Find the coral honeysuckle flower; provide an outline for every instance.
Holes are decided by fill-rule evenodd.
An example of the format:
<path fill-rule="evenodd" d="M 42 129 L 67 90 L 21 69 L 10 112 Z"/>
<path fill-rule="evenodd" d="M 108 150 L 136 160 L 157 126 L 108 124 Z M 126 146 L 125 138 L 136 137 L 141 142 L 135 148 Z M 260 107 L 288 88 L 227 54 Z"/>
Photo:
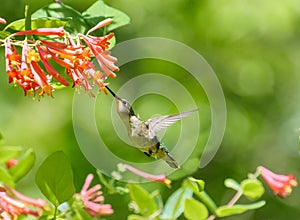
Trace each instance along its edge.
<path fill-rule="evenodd" d="M 31 35 L 43 35 L 47 36 L 52 35 L 56 35 L 60 37 L 63 37 L 65 34 L 64 28 L 62 27 L 58 27 L 60 28 L 40 28 L 33 30 L 29 30 L 17 32 L 12 35 L 14 36 Z"/>
<path fill-rule="evenodd" d="M 166 174 L 155 175 L 147 173 L 143 171 L 139 170 L 135 168 L 130 165 L 126 164 L 118 164 L 118 168 L 120 171 L 124 171 L 124 169 L 128 170 L 135 174 L 140 176 L 146 179 L 157 182 L 161 182 L 165 184 L 168 188 L 171 188 L 171 180 L 167 178 Z"/>
<path fill-rule="evenodd" d="M 9 187 L 0 187 L 1 188 L 0 193 L 0 216 L 4 219 L 18 219 L 19 216 L 24 214 L 27 215 L 32 215 L 36 217 L 37 217 L 41 216 L 38 209 L 46 210 L 47 206 L 46 202 L 42 199 L 34 199 L 26 196 Z"/>
<path fill-rule="evenodd" d="M 114 77 L 116 76 L 114 72 L 112 71 L 119 71 L 118 67 L 114 65 L 115 59 L 114 59 L 110 56 L 110 52 L 106 50 L 109 44 L 108 41 L 110 39 L 114 36 L 112 35 L 107 35 L 106 37 L 98 38 L 100 39 L 95 39 L 95 37 L 82 35 L 82 37 L 96 58 L 100 67 L 106 75 L 111 76 L 109 77 Z"/>
<path fill-rule="evenodd" d="M 289 174 L 288 175 L 276 174 L 274 173 L 268 169 L 262 166 L 259 166 L 258 169 L 261 173 L 262 176 L 265 181 L 269 186 L 275 194 L 282 198 L 284 198 L 289 195 L 292 191 L 292 187 L 295 187 L 297 184 L 297 182 L 294 176 L 295 175 Z"/>
<path fill-rule="evenodd" d="M 85 182 L 79 194 L 75 194 L 75 198 L 77 198 L 81 200 L 86 211 L 92 216 L 104 216 L 113 214 L 113 210 L 110 204 L 102 204 L 101 202 L 105 201 L 104 200 L 104 195 L 103 197 L 101 190 L 100 192 L 101 187 L 100 183 L 96 185 L 90 188 L 89 188 L 94 177 L 94 175 L 93 174 L 89 174 L 86 178 Z"/>
<path fill-rule="evenodd" d="M 89 33 L 99 28 L 110 24 L 113 19 L 107 19 L 100 22 L 85 35 L 80 33 L 75 37 L 73 37 L 61 27 L 59 28 L 40 28 L 33 30 L 28 30 L 15 33 L 8 37 L 5 42 L 6 71 L 9 77 L 9 83 L 17 84 L 23 88 L 25 95 L 30 94 L 41 96 L 45 94 L 52 96 L 56 84 L 60 84 L 66 86 L 70 85 L 69 81 L 61 74 L 65 72 L 71 79 L 75 88 L 83 87 L 89 94 L 93 95 L 91 91 L 95 84 L 101 90 L 106 91 L 104 86 L 108 85 L 104 81 L 109 77 L 115 77 L 115 72 L 120 70 L 114 63 L 118 60 L 115 57 L 111 56 L 108 48 L 110 44 L 109 40 L 115 35 L 112 33 L 99 37 L 89 35 Z M 35 41 L 25 38 L 23 42 L 22 56 L 21 57 L 16 47 L 21 45 L 17 40 L 11 40 L 10 37 L 15 36 L 22 36 L 25 35 L 41 35 L 45 37 L 55 35 L 57 37 Z M 99 62 L 100 70 L 97 69 L 92 61 L 93 56 Z M 57 65 L 54 66 L 53 63 L 59 64 L 60 69 L 56 69 Z"/>

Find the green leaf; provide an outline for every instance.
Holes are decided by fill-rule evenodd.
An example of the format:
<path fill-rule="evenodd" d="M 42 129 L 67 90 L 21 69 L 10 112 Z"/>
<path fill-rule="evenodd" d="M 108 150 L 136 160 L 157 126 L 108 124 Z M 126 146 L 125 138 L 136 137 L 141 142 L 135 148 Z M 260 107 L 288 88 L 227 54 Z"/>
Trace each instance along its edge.
<path fill-rule="evenodd" d="M 241 185 L 242 191 L 244 196 L 251 200 L 256 200 L 260 198 L 264 193 L 265 192 L 264 188 L 262 184 L 259 180 L 255 179 L 247 179 L 243 181 L 242 180 Z"/>
<path fill-rule="evenodd" d="M 216 215 L 219 217 L 224 217 L 239 214 L 241 214 L 249 210 L 257 209 L 260 208 L 265 205 L 266 202 L 264 201 L 259 201 L 259 202 L 251 204 L 243 205 L 235 205 L 230 207 L 226 206 L 222 206 L 218 207 L 216 211 Z"/>
<path fill-rule="evenodd" d="M 224 181 L 224 185 L 228 188 L 235 189 L 233 190 L 239 191 L 241 187 L 239 183 L 235 180 L 230 178 L 228 178 Z"/>
<path fill-rule="evenodd" d="M 107 27 L 106 31 L 111 31 L 122 26 L 126 25 L 130 23 L 130 18 L 124 13 L 123 12 L 109 6 L 105 4 L 103 0 L 99 0 L 96 2 L 89 8 L 84 12 L 83 11 L 83 16 L 92 27 L 99 23 L 101 21 L 107 18 L 111 18 L 113 19 L 113 23 L 108 26 Z"/>
<path fill-rule="evenodd" d="M 154 200 L 151 196 L 147 191 L 137 184 L 130 183 L 128 186 L 130 193 L 131 199 L 138 205 L 140 213 L 141 214 L 144 216 L 149 216 L 158 210 L 157 204 L 156 204 Z"/>
<path fill-rule="evenodd" d="M 32 19 L 31 24 L 31 29 L 33 30 L 39 28 L 55 28 L 63 26 L 65 26 L 67 22 L 60 19 L 48 17 L 44 18 L 38 18 Z M 17 31 L 24 31 L 25 29 L 25 19 L 19 19 L 21 20 L 17 20 L 7 25 L 4 30 L 11 29 Z"/>
<path fill-rule="evenodd" d="M 60 204 L 68 200 L 74 195 L 75 189 L 73 183 L 73 174 L 72 169 L 67 157 L 62 151 L 58 151 L 49 156 L 42 164 L 38 169 L 36 176 L 36 183 L 41 191 L 46 197 L 49 201 L 53 203 L 56 207 Z"/>
<path fill-rule="evenodd" d="M 192 198 L 188 199 L 186 199 L 184 203 L 184 216 L 189 220 L 203 220 L 207 219 L 208 215 L 209 214 L 207 209 L 205 205 L 198 201 Z"/>
<path fill-rule="evenodd" d="M 87 29 L 88 28 L 86 23 L 81 13 L 71 7 L 67 5 L 66 4 L 62 5 L 58 3 L 53 3 L 38 10 L 32 14 L 32 18 L 46 18 L 51 17 L 60 20 L 64 20 L 68 19 L 68 23 L 65 25 L 65 29 L 74 34 L 80 33 L 84 33 Z"/>
<path fill-rule="evenodd" d="M 176 219 L 183 213 L 184 209 L 184 201 L 188 198 L 192 198 L 193 192 L 190 188 L 184 187 L 180 187 L 182 188 L 177 189 L 168 199 L 166 203 L 162 215 L 161 213 L 160 219 Z"/>
<path fill-rule="evenodd" d="M 6 147 L 1 147 L 0 150 L 0 164 L 5 163 L 10 159 L 15 159 L 19 155 L 22 150 L 22 148 L 21 147 L 9 146 L 4 146 Z"/>
<path fill-rule="evenodd" d="M 10 168 L 9 171 L 14 181 L 17 182 L 29 172 L 33 166 L 35 161 L 35 154 L 33 150 L 34 149 L 28 149 L 20 159 L 18 159 L 18 163 Z"/>
<path fill-rule="evenodd" d="M 27 4 L 25 7 L 25 30 L 31 30 L 31 11 L 29 6 Z"/>
<path fill-rule="evenodd" d="M 0 182 L 5 184 L 13 188 L 15 187 L 15 184 L 12 177 L 9 173 L 8 170 L 7 170 L 2 167 L 0 167 Z"/>
<path fill-rule="evenodd" d="M 183 183 L 183 186 L 188 187 L 194 192 L 199 192 L 203 191 L 205 186 L 205 182 L 202 180 L 196 179 L 192 177 L 189 177 L 185 179 Z"/>
<path fill-rule="evenodd" d="M 128 216 L 127 219 L 128 220 L 148 220 L 148 218 L 145 218 L 145 217 L 133 214 L 132 214 Z"/>

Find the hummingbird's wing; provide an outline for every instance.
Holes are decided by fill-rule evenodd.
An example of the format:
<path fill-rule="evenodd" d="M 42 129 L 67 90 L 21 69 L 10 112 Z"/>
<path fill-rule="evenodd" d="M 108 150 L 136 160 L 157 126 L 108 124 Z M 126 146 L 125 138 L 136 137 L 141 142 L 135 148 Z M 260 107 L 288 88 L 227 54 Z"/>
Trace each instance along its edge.
<path fill-rule="evenodd" d="M 149 137 L 152 138 L 157 135 L 157 133 L 163 130 L 177 121 L 185 117 L 186 117 L 192 113 L 198 111 L 198 109 L 195 109 L 190 111 L 177 114 L 162 116 L 152 118 L 145 121 L 145 125 L 148 126 L 149 133 Z"/>

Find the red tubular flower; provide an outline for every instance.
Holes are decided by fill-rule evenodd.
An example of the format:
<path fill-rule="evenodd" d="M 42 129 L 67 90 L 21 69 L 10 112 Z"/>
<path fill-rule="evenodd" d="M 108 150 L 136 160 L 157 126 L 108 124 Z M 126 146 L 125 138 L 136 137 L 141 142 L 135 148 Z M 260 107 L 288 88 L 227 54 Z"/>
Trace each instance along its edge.
<path fill-rule="evenodd" d="M 36 217 L 39 217 L 39 212 L 36 210 L 31 209 L 30 206 L 35 207 L 41 209 L 46 209 L 46 203 L 44 200 L 40 199 L 33 199 L 26 196 L 8 187 L 6 188 L 1 187 L 0 194 L 0 216 L 4 218 L 5 219 L 18 219 L 18 215 L 19 216 L 23 214 L 28 215 L 32 215 Z M 8 191 L 10 191 L 12 195 L 8 195 Z M 13 195 L 14 197 L 11 196 Z"/>
<path fill-rule="evenodd" d="M 28 30 L 15 33 L 11 36 L 36 35 L 44 35 L 42 36 L 56 35 L 55 42 L 53 38 L 46 40 L 33 41 L 25 38 L 22 51 L 22 58 L 16 49 L 15 45 L 21 45 L 16 41 L 11 41 L 9 37 L 5 43 L 6 71 L 9 77 L 9 83 L 19 84 L 23 89 L 25 94 L 31 94 L 41 96 L 45 94 L 52 96 L 55 86 L 53 86 L 52 79 L 56 79 L 60 83 L 65 86 L 69 86 L 69 83 L 51 63 L 51 60 L 65 69 L 66 73 L 73 81 L 73 85 L 77 88 L 81 86 L 89 93 L 93 95 L 91 91 L 94 85 L 97 85 L 101 90 L 105 91 L 106 84 L 104 82 L 108 76 L 115 77 L 115 72 L 120 70 L 114 63 L 118 60 L 111 56 L 108 50 L 109 44 L 109 40 L 115 35 L 112 33 L 101 37 L 79 34 L 75 40 L 69 33 L 64 31 L 63 27 L 58 28 L 40 28 L 33 30 Z M 109 18 L 100 22 L 87 33 L 89 33 L 95 30 L 111 23 L 112 19 Z M 91 59 L 94 55 L 100 66 L 101 70 L 97 70 Z"/>
<path fill-rule="evenodd" d="M 40 57 L 43 64 L 47 72 L 54 77 L 57 81 L 66 86 L 69 86 L 69 82 L 65 79 L 51 66 L 47 60 L 47 53 L 40 48 L 42 47 L 37 46 Z"/>
<path fill-rule="evenodd" d="M 65 33 L 63 27 L 58 27 L 60 28 L 40 28 L 33 30 L 29 30 L 17 32 L 12 35 L 14 36 L 31 35 L 42 35 L 46 36 L 51 35 L 56 35 L 60 37 L 63 37 Z"/>
<path fill-rule="evenodd" d="M 167 178 L 166 174 L 157 175 L 153 175 L 142 171 L 135 168 L 127 164 L 121 164 L 120 167 L 124 168 L 130 171 L 135 174 L 150 180 L 153 181 L 157 182 L 161 182 L 165 184 L 168 188 L 171 188 L 171 180 Z"/>
<path fill-rule="evenodd" d="M 30 67 L 35 80 L 40 87 L 42 88 L 42 92 L 39 94 L 40 96 L 44 94 L 45 93 L 51 96 L 52 96 L 53 87 L 47 82 L 50 81 L 47 77 L 44 72 L 41 68 L 37 62 L 31 61 L 30 63 Z"/>
<path fill-rule="evenodd" d="M 116 62 L 116 58 L 112 58 L 110 55 L 110 52 L 106 50 L 108 48 L 109 44 L 108 40 L 112 38 L 114 34 L 110 34 L 103 37 L 97 37 L 81 35 L 81 36 L 96 58 L 100 67 L 106 75 L 110 76 L 111 77 L 116 77 L 115 73 L 112 71 L 119 71 L 118 67 L 114 65 L 114 62 Z"/>
<path fill-rule="evenodd" d="M 262 166 L 259 166 L 258 169 L 261 173 L 262 176 L 265 181 L 269 186 L 275 194 L 282 198 L 284 198 L 289 195 L 292 191 L 292 187 L 295 187 L 297 184 L 297 182 L 294 176 L 291 174 L 288 175 L 276 174 L 266 168 Z"/>
<path fill-rule="evenodd" d="M 92 181 L 94 177 L 93 174 L 89 174 L 86 178 L 85 182 L 80 193 L 81 194 L 74 194 L 82 200 L 84 207 L 88 213 L 92 216 L 104 216 L 113 214 L 113 210 L 110 204 L 102 204 L 100 203 L 104 201 L 104 195 L 103 197 L 101 190 L 100 192 L 101 186 L 99 183 L 91 188 L 89 188 Z"/>

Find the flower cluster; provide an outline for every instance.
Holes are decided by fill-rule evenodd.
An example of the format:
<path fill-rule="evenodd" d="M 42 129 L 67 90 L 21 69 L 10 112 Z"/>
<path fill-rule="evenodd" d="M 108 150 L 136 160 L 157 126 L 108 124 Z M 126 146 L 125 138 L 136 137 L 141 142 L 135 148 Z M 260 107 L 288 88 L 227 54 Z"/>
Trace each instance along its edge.
<path fill-rule="evenodd" d="M 82 87 L 91 94 L 91 90 L 95 84 L 102 90 L 106 91 L 104 82 L 108 76 L 112 78 L 116 76 L 114 72 L 120 70 L 114 63 L 118 60 L 110 55 L 110 51 L 108 51 L 109 41 L 114 35 L 113 33 L 100 37 L 90 35 L 90 32 L 110 24 L 113 19 L 107 19 L 100 22 L 85 35 L 80 33 L 74 38 L 67 32 L 62 27 L 58 28 L 41 28 L 34 30 L 21 31 L 13 34 L 5 40 L 6 71 L 9 77 L 9 83 L 13 83 L 22 87 L 24 91 L 25 95 L 30 94 L 41 96 L 45 94 L 52 96 L 55 87 L 53 83 L 53 77 L 60 85 L 69 86 L 68 80 L 59 72 L 57 67 L 60 66 L 60 69 L 64 69 L 66 73 L 71 79 L 75 87 Z M 35 35 L 49 38 L 35 41 L 25 38 L 21 45 L 19 41 L 12 39 L 13 37 Z M 92 57 L 95 57 L 100 67 L 100 70 L 97 69 L 92 61 Z M 22 52 L 17 51 L 17 46 L 22 46 Z"/>
<path fill-rule="evenodd" d="M 262 176 L 265 181 L 269 186 L 275 194 L 282 198 L 284 198 L 289 195 L 292 191 L 292 187 L 295 187 L 297 184 L 297 182 L 294 176 L 295 175 L 290 174 L 288 175 L 276 174 L 271 171 L 268 169 L 262 166 L 259 166 L 258 169 L 261 173 Z"/>
<path fill-rule="evenodd" d="M 38 210 L 45 210 L 47 206 L 46 207 L 46 202 L 42 199 L 35 199 L 28 197 L 9 187 L 0 187 L 0 219 L 8 220 L 13 219 L 18 219 L 19 216 L 23 214 L 27 215 L 31 215 L 37 217 L 40 215 Z"/>
<path fill-rule="evenodd" d="M 89 188 L 94 177 L 93 174 L 89 174 L 86 178 L 85 182 L 79 194 L 75 194 L 75 198 L 79 198 L 82 202 L 85 209 L 91 216 L 104 216 L 113 214 L 113 210 L 110 204 L 102 204 L 101 202 L 105 201 L 104 200 L 104 195 L 103 197 L 101 190 L 100 192 L 101 186 L 99 183 L 91 188 Z"/>

